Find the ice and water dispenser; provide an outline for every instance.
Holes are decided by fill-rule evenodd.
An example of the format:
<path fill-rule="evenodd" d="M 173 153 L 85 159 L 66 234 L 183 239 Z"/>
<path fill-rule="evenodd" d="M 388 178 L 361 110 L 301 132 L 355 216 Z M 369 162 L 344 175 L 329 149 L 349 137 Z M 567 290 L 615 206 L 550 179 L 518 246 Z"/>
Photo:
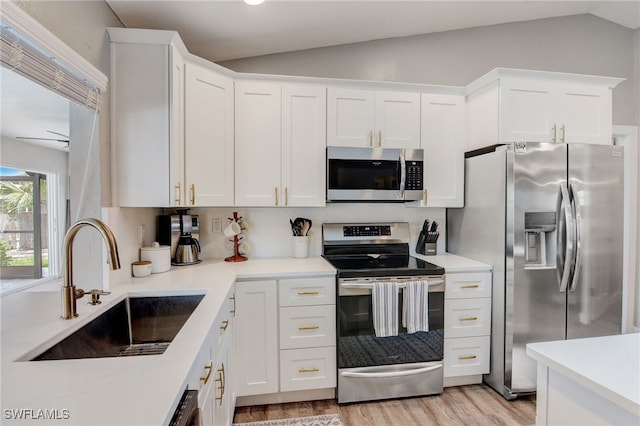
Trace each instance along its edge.
<path fill-rule="evenodd" d="M 525 268 L 554 268 L 556 263 L 556 239 L 557 229 L 555 212 L 525 212 L 525 224 L 524 228 L 525 236 Z"/>

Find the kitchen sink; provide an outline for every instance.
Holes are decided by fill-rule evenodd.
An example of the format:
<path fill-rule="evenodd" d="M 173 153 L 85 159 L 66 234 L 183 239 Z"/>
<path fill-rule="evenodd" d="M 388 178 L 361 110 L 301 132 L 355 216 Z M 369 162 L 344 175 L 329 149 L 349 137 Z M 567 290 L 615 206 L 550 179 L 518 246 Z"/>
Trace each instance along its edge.
<path fill-rule="evenodd" d="M 162 354 L 170 344 L 205 295 L 186 295 L 143 297 L 128 297 L 70 335 L 35 357 L 30 361 L 97 358 Z"/>

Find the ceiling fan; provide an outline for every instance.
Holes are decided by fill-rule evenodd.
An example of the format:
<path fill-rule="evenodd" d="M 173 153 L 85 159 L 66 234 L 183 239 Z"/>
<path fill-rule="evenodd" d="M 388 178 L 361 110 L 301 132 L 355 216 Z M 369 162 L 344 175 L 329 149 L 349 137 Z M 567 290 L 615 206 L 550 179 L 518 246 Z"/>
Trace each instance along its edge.
<path fill-rule="evenodd" d="M 54 131 L 46 130 L 46 132 L 56 135 L 60 136 L 62 138 L 45 138 L 31 137 L 27 137 L 17 136 L 16 139 L 27 140 L 53 141 L 54 142 L 66 143 L 66 149 L 67 147 L 68 149 L 70 140 L 68 135 L 66 135 Z"/>

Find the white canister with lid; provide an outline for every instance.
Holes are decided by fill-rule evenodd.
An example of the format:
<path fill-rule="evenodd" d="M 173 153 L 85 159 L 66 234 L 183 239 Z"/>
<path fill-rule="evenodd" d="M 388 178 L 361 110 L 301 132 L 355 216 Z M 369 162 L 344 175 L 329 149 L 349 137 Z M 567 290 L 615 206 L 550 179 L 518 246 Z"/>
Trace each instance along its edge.
<path fill-rule="evenodd" d="M 142 247 L 140 250 L 140 259 L 143 261 L 148 260 L 152 262 L 151 274 L 167 272 L 171 269 L 171 259 L 170 246 L 161 245 L 154 241 L 150 247 Z"/>

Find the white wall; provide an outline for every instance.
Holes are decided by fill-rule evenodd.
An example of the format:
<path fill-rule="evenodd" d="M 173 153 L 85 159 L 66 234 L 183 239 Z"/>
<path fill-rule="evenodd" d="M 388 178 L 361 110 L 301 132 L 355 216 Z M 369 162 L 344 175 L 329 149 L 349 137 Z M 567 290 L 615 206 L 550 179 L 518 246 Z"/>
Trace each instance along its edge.
<path fill-rule="evenodd" d="M 591 15 L 580 15 L 482 27 L 409 37 L 389 39 L 222 62 L 223 66 L 242 72 L 390 81 L 463 86 L 496 67 L 517 68 L 599 75 L 626 78 L 614 91 L 614 124 L 638 125 L 639 113 L 637 98 L 638 75 L 634 67 L 634 60 L 640 53 L 634 42 L 634 31 Z"/>

